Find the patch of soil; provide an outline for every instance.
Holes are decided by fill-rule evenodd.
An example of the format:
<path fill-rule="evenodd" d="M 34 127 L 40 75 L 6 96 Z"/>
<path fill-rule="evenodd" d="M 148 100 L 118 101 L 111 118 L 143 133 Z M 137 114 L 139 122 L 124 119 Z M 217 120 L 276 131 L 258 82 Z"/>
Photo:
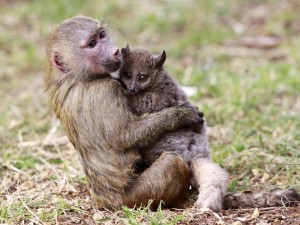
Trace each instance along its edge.
<path fill-rule="evenodd" d="M 202 212 L 196 209 L 192 209 L 186 210 L 188 221 L 181 222 L 178 224 L 187 224 L 191 225 L 196 224 L 222 224 L 245 225 L 243 224 L 252 225 L 272 225 L 287 224 L 300 225 L 300 205 L 296 206 L 287 208 L 274 208 L 276 207 L 257 209 L 259 210 L 251 209 L 225 210 L 221 214 L 217 214 L 213 212 Z"/>

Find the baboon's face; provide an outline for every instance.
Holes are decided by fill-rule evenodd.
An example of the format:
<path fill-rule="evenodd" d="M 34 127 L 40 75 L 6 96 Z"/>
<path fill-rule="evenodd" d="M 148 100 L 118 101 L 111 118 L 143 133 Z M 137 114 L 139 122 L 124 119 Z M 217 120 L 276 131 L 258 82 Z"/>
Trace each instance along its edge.
<path fill-rule="evenodd" d="M 113 43 L 106 28 L 97 21 L 86 17 L 76 17 L 62 23 L 55 31 L 50 43 L 53 43 L 52 48 L 52 52 L 53 66 L 61 71 L 61 72 L 66 73 L 72 72 L 72 74 L 87 76 L 94 75 L 98 76 L 110 73 L 118 70 L 121 64 L 121 55 L 118 48 Z"/>
<path fill-rule="evenodd" d="M 113 43 L 110 39 L 108 32 L 106 29 L 100 27 L 98 30 L 93 33 L 90 33 L 86 39 L 82 41 L 80 46 L 83 52 L 83 56 L 87 63 L 87 67 L 88 73 L 93 74 L 100 74 L 104 71 L 107 73 L 113 72 L 119 69 L 121 63 L 120 58 L 120 54 L 119 50 Z"/>

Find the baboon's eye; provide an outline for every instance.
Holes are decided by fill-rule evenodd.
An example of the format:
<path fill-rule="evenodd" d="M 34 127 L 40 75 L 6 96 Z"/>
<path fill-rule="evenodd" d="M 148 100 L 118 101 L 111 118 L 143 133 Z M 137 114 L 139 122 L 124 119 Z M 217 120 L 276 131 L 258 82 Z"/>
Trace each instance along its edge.
<path fill-rule="evenodd" d="M 106 35 L 105 31 L 103 30 L 102 30 L 99 35 L 100 40 L 101 39 L 105 37 Z"/>
<path fill-rule="evenodd" d="M 88 46 L 91 48 L 94 48 L 96 46 L 97 42 L 96 40 L 92 40 L 90 41 Z"/>

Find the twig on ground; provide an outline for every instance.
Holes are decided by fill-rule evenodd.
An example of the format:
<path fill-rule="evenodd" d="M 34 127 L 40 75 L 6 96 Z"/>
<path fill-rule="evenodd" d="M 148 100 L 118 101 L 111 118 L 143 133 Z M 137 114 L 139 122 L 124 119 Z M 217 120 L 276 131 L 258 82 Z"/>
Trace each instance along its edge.
<path fill-rule="evenodd" d="M 24 175 L 28 177 L 29 176 L 26 172 L 22 171 L 15 167 L 10 164 L 7 164 L 6 166 L 7 168 L 16 172 Z"/>
<path fill-rule="evenodd" d="M 249 211 L 253 211 L 253 208 L 243 208 L 239 209 L 229 209 L 232 211 L 242 211 L 246 212 Z M 274 207 L 266 207 L 264 208 L 259 208 L 259 211 L 269 211 L 277 209 Z"/>
<path fill-rule="evenodd" d="M 52 139 L 54 134 L 57 130 L 60 125 L 60 121 L 58 120 L 56 120 L 54 124 L 48 133 L 48 134 L 43 141 L 42 144 L 45 145 L 45 144 L 50 142 L 50 139 Z"/>
<path fill-rule="evenodd" d="M 17 145 L 22 148 L 23 147 L 33 147 L 41 145 L 46 146 L 63 145 L 67 144 L 69 141 L 67 137 L 68 136 L 61 136 L 63 137 L 53 138 L 47 142 L 39 140 L 37 141 L 35 141 L 21 142 Z"/>

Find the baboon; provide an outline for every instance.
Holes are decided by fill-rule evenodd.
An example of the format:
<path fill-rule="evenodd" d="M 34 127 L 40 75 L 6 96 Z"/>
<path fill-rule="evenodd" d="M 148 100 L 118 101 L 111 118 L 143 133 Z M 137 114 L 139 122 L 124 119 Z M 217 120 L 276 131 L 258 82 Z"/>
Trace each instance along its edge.
<path fill-rule="evenodd" d="M 300 194 L 294 189 L 278 189 L 268 192 L 264 191 L 256 192 L 226 192 L 228 181 L 228 175 L 223 169 L 211 161 L 206 132 L 206 127 L 204 122 L 199 133 L 199 124 L 185 127 L 165 134 L 157 141 L 151 145 L 142 143 L 139 146 L 143 161 L 146 166 L 150 166 L 162 154 L 168 150 L 181 156 L 188 165 L 192 176 L 191 181 L 194 187 L 198 188 L 199 194 L 196 203 L 197 207 L 207 207 L 215 211 L 220 211 L 222 208 L 227 209 L 231 208 L 250 207 L 291 206 L 300 201 Z M 119 73 L 119 78 L 121 82 L 126 89 L 131 110 L 137 115 L 143 115 L 146 113 L 151 113 L 158 112 L 167 108 L 182 105 L 189 106 L 188 98 L 180 88 L 172 77 L 164 70 L 163 65 L 166 59 L 166 55 L 165 51 L 156 57 L 146 50 L 140 50 L 130 51 L 128 44 L 127 47 L 121 50 L 122 56 L 122 64 Z"/>
<path fill-rule="evenodd" d="M 108 29 L 96 20 L 81 15 L 62 22 L 52 33 L 47 44 L 47 57 L 48 63 L 45 78 L 45 85 L 53 109 L 63 125 L 69 139 L 79 153 L 83 167 L 89 181 L 94 196 L 99 207 L 114 208 L 118 209 L 123 205 L 130 207 L 147 205 L 149 200 L 153 200 L 152 207 L 156 207 L 160 200 L 164 201 L 167 206 L 176 206 L 184 200 L 189 187 L 189 171 L 187 166 L 180 156 L 169 152 L 161 155 L 151 166 L 141 173 L 137 172 L 135 168 L 141 158 L 138 148 L 139 143 L 151 143 L 164 133 L 201 122 L 202 118 L 195 108 L 187 106 L 176 106 L 154 113 L 137 116 L 131 112 L 123 88 L 117 80 L 111 78 L 110 74 L 120 68 L 121 58 L 119 50 L 110 39 Z"/>
<path fill-rule="evenodd" d="M 209 208 L 215 211 L 220 211 L 222 208 L 222 201 L 227 189 L 228 181 L 228 175 L 222 168 L 212 162 L 210 155 L 205 129 L 205 124 L 203 124 L 198 134 L 200 123 L 197 130 L 195 126 L 186 127 L 166 134 L 150 146 L 143 143 L 140 144 L 140 150 L 144 164 L 149 167 L 163 152 L 170 151 L 181 156 L 189 166 L 192 176 L 193 186 L 199 190 L 198 200 L 195 204 L 199 207 Z M 146 113 L 151 113 L 158 112 L 165 109 L 182 105 L 190 106 L 187 97 L 174 80 L 163 67 L 166 57 L 165 51 L 156 57 L 146 50 L 138 50 L 130 51 L 129 45 L 121 50 L 122 56 L 122 63 L 119 74 L 120 81 L 127 88 L 129 103 L 132 110 L 135 114 L 140 116 Z"/>

